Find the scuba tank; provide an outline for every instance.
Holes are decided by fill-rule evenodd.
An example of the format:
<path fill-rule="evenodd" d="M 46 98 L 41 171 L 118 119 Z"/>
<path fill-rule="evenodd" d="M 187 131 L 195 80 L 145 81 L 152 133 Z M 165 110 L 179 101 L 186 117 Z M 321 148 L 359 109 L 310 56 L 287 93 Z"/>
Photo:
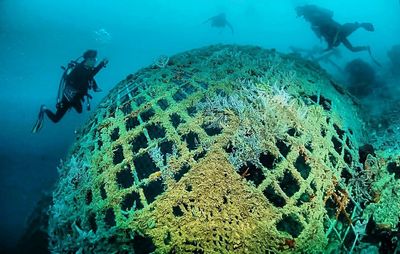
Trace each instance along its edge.
<path fill-rule="evenodd" d="M 56 108 L 58 108 L 62 106 L 61 103 L 64 93 L 65 89 L 65 85 L 67 76 L 69 75 L 76 66 L 77 65 L 80 58 L 82 58 L 82 56 L 81 56 L 74 60 L 72 60 L 68 63 L 67 67 L 63 66 L 61 66 L 61 68 L 63 71 L 63 73 L 60 80 L 58 91 L 57 99 L 56 104 Z"/>

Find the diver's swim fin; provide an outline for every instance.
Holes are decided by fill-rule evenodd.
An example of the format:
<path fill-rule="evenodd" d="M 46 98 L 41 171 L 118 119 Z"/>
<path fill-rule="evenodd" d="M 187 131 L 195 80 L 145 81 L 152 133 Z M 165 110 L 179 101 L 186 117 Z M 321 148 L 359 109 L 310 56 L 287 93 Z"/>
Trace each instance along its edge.
<path fill-rule="evenodd" d="M 382 66 L 373 56 L 371 51 L 369 47 L 368 48 L 368 52 L 371 59 L 377 66 L 382 67 Z"/>
<path fill-rule="evenodd" d="M 33 128 L 32 129 L 32 133 L 36 133 L 40 131 L 43 126 L 44 114 L 44 110 L 45 108 L 43 104 L 40 109 L 40 110 L 37 121 L 36 122 Z"/>
<path fill-rule="evenodd" d="M 367 23 L 362 23 L 361 25 L 366 31 L 370 31 L 371 32 L 375 31 L 375 29 L 372 23 L 369 23 L 365 22 Z"/>
<path fill-rule="evenodd" d="M 32 129 L 32 133 L 36 133 L 39 132 L 43 125 L 43 118 L 38 118 L 38 119 L 35 124 L 33 128 Z"/>

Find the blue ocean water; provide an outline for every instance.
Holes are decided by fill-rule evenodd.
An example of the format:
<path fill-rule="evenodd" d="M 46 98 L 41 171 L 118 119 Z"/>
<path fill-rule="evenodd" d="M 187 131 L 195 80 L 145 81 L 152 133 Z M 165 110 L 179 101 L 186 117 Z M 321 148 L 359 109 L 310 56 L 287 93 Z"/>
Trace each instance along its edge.
<path fill-rule="evenodd" d="M 107 57 L 110 61 L 107 67 L 98 74 L 96 79 L 103 92 L 94 94 L 92 105 L 93 109 L 113 86 L 128 75 L 152 63 L 161 55 L 171 55 L 183 51 L 216 43 L 252 45 L 276 49 L 282 52 L 292 52 L 293 47 L 307 49 L 327 46 L 312 31 L 305 20 L 296 16 L 295 7 L 304 4 L 316 4 L 333 11 L 337 22 L 371 22 L 375 28 L 375 32 L 357 31 L 349 37 L 353 45 L 369 45 L 375 57 L 383 67 L 376 67 L 366 52 L 352 53 L 340 45 L 341 57 L 334 58 L 335 65 L 324 62 L 320 63 L 333 75 L 345 83 L 346 79 L 338 69 L 344 69 L 347 63 L 358 57 L 371 64 L 388 89 L 394 89 L 389 101 L 395 101 L 399 80 L 389 76 L 390 60 L 387 55 L 392 46 L 400 43 L 400 4 L 397 0 L 335 1 L 314 1 L 286 0 L 276 1 L 244 0 L 197 0 L 183 1 L 149 0 L 145 1 L 127 0 L 61 0 L 57 1 L 43 0 L 0 0 L 0 79 L 1 89 L 0 98 L 0 202 L 1 206 L 0 235 L 0 249 L 11 251 L 24 229 L 26 220 L 43 193 L 50 191 L 57 178 L 57 166 L 75 139 L 75 130 L 84 123 L 90 113 L 84 110 L 82 115 L 70 110 L 58 125 L 45 120 L 43 131 L 35 135 L 30 132 L 36 119 L 40 105 L 45 104 L 54 110 L 59 80 L 62 72 L 60 66 L 78 57 L 87 49 L 97 49 L 100 58 Z M 213 27 L 204 20 L 223 12 L 233 28 L 233 34 L 229 29 Z M 373 100 L 378 106 L 383 101 Z"/>

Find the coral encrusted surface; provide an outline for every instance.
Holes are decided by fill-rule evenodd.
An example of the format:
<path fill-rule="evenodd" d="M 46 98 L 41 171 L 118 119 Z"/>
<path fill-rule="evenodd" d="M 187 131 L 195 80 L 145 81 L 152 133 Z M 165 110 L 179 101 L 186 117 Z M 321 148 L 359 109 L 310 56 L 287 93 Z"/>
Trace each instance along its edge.
<path fill-rule="evenodd" d="M 59 167 L 60 177 L 53 195 L 49 223 L 50 251 L 58 253 L 316 253 L 338 249 L 353 250 L 362 244 L 360 240 L 365 233 L 368 219 L 376 210 L 375 222 L 388 227 L 398 225 L 399 208 L 388 215 L 384 210 L 389 205 L 394 209 L 399 206 L 399 198 L 393 199 L 392 192 L 400 190 L 399 185 L 387 169 L 387 163 L 372 152 L 361 153 L 360 148 L 366 144 L 364 123 L 359 116 L 357 101 L 317 65 L 294 56 L 252 46 L 216 45 L 184 52 L 164 59 L 162 64 L 155 64 L 130 75 L 115 86 L 100 104 L 87 123 L 81 128 L 68 156 Z M 391 166 L 399 165 L 393 160 Z"/>

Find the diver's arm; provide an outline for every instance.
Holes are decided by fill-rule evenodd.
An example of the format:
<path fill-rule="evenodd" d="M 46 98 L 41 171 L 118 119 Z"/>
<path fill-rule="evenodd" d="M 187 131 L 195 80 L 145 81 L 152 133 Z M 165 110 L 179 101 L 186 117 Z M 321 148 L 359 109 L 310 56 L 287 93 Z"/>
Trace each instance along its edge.
<path fill-rule="evenodd" d="M 107 61 L 109 60 L 105 59 L 103 60 L 93 69 L 92 73 L 92 77 L 93 77 L 103 68 L 107 66 L 105 65 L 109 62 Z"/>
<path fill-rule="evenodd" d="M 214 17 L 211 17 L 203 22 L 203 24 L 204 24 L 211 21 L 212 20 L 216 18 L 216 16 L 212 16 Z"/>
<path fill-rule="evenodd" d="M 344 46 L 348 49 L 353 52 L 356 52 L 355 48 L 353 46 L 347 38 L 343 38 L 345 39 L 342 39 L 342 42 Z"/>
<path fill-rule="evenodd" d="M 332 42 L 328 41 L 327 42 L 328 45 L 326 49 L 322 51 L 323 53 L 329 51 L 333 49 L 333 47 L 334 47 Z"/>

